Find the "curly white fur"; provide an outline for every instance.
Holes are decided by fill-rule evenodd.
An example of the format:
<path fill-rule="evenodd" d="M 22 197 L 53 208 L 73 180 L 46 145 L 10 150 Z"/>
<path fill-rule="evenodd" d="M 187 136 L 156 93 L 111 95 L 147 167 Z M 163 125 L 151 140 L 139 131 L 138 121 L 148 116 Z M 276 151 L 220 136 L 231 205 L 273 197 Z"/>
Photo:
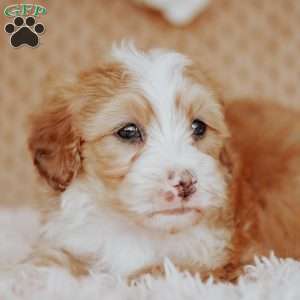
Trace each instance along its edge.
<path fill-rule="evenodd" d="M 157 279 L 150 276 L 146 276 L 135 284 L 130 286 L 118 278 L 99 273 L 94 273 L 83 279 L 75 279 L 64 270 L 57 268 L 34 267 L 30 265 L 25 265 L 17 262 L 27 255 L 35 240 L 39 229 L 39 215 L 29 209 L 14 211 L 5 210 L 0 213 L 0 229 L 1 248 L 0 290 L 1 300 L 46 300 L 50 299 L 73 300 L 90 300 L 107 299 L 111 300 L 138 299 L 152 299 L 177 300 L 181 299 L 232 300 L 254 300 L 264 299 L 281 300 L 300 299 L 300 262 L 290 259 L 280 259 L 272 255 L 268 258 L 257 258 L 255 264 L 246 268 L 246 275 L 240 278 L 238 284 L 214 283 L 212 279 L 202 282 L 199 278 L 186 274 L 178 272 L 170 261 L 165 260 L 166 278 Z M 9 270 L 7 269 L 8 261 L 11 266 Z"/>

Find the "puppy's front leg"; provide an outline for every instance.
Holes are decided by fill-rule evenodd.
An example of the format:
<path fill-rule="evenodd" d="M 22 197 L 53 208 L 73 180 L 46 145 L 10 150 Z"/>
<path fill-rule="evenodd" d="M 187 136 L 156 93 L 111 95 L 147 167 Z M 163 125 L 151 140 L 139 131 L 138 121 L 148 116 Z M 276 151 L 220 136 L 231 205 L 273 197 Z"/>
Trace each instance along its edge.
<path fill-rule="evenodd" d="M 40 267 L 49 267 L 53 266 L 61 268 L 69 271 L 72 275 L 76 277 L 80 277 L 85 276 L 89 274 L 89 265 L 87 261 L 83 259 L 74 256 L 70 253 L 64 249 L 42 248 L 39 247 L 34 250 L 30 257 L 25 260 L 24 263 L 31 264 Z"/>

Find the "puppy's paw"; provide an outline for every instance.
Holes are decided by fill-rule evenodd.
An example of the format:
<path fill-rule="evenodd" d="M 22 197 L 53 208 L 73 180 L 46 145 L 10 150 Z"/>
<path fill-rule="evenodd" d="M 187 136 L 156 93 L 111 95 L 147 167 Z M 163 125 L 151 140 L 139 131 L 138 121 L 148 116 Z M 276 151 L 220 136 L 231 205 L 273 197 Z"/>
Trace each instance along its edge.
<path fill-rule="evenodd" d="M 148 266 L 141 269 L 133 273 L 128 276 L 128 280 L 129 284 L 133 284 L 133 285 L 144 277 L 148 275 L 153 276 L 151 277 L 157 278 L 164 277 L 165 275 L 165 269 L 163 265 L 155 265 L 151 266 Z"/>

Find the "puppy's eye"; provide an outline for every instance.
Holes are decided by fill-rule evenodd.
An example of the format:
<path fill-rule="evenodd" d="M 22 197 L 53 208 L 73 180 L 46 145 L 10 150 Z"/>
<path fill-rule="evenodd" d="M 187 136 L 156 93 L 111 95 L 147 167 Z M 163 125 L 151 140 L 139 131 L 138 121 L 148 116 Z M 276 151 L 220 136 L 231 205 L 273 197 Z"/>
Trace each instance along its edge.
<path fill-rule="evenodd" d="M 131 123 L 128 124 L 117 131 L 117 134 L 121 139 L 130 141 L 131 142 L 137 142 L 142 141 L 142 135 L 140 130 L 135 124 Z"/>
<path fill-rule="evenodd" d="M 195 119 L 192 123 L 193 136 L 197 137 L 200 138 L 198 137 L 203 137 L 206 131 L 207 127 L 207 126 L 204 122 L 198 119 Z"/>

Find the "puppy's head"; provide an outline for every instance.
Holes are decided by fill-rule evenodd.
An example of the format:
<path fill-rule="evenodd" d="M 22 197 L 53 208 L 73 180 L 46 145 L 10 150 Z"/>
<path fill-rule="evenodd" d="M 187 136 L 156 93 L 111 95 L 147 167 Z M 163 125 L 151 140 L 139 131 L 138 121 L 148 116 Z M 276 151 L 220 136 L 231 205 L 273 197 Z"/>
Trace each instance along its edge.
<path fill-rule="evenodd" d="M 172 231 L 180 231 L 202 221 L 208 211 L 222 209 L 227 206 L 226 191 L 226 172 L 220 160 L 223 145 L 228 133 L 224 120 L 221 106 L 208 80 L 199 72 L 195 72 L 193 65 L 186 57 L 177 53 L 157 50 L 146 53 L 140 52 L 131 46 L 124 46 L 113 50 L 114 62 L 105 64 L 88 72 L 81 73 L 74 82 L 59 88 L 49 97 L 41 112 L 34 119 L 29 145 L 36 167 L 52 188 L 58 191 L 63 191 L 78 177 L 87 179 L 92 177 L 101 189 L 96 198 L 99 205 L 112 210 L 127 217 L 130 222 L 136 222 L 152 230 Z"/>

